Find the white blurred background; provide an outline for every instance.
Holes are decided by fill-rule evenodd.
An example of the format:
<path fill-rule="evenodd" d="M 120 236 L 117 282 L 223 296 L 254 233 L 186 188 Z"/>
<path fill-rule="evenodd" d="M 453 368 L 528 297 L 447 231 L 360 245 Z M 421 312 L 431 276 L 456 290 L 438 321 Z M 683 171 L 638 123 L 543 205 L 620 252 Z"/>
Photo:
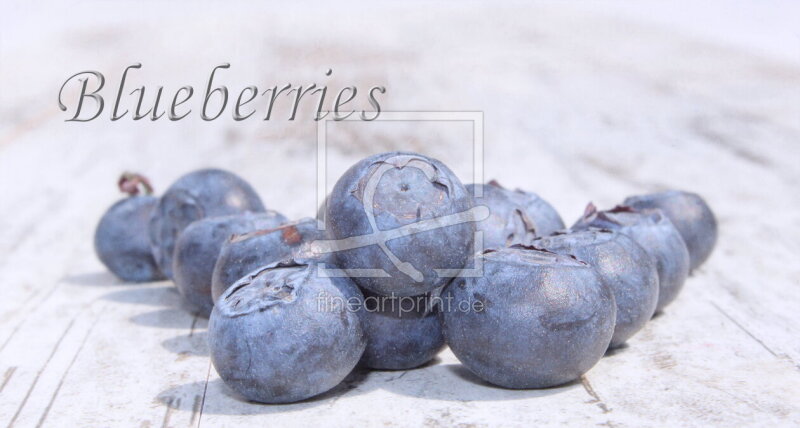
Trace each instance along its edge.
<path fill-rule="evenodd" d="M 800 2 L 785 0 L 748 1 L 408 2 L 387 3 L 319 2 L 299 6 L 288 2 L 0 1 L 0 287 L 0 371 L 11 377 L 0 401 L 0 417 L 18 413 L 19 424 L 35 424 L 43 413 L 63 426 L 168 424 L 169 418 L 195 424 L 196 399 L 208 389 L 207 425 L 253 423 L 246 416 L 262 412 L 270 424 L 385 421 L 421 425 L 492 424 L 500 414 L 508 424 L 535 425 L 550 422 L 645 425 L 661 420 L 683 425 L 774 425 L 798 415 L 796 366 L 800 358 L 796 253 L 800 253 L 800 144 Z M 182 121 L 108 120 L 115 87 L 125 66 L 138 62 L 144 66 L 129 77 L 128 88 L 145 85 L 150 95 L 161 84 L 170 95 L 182 85 L 193 85 L 199 98 L 214 65 L 231 63 L 215 82 L 227 85 L 234 95 L 246 85 L 327 84 L 332 93 L 345 86 L 386 86 L 381 108 L 391 111 L 480 111 L 484 114 L 485 178 L 540 193 L 572 224 L 590 200 L 605 209 L 632 194 L 670 188 L 693 190 L 706 198 L 719 217 L 721 235 L 714 254 L 664 316 L 649 324 L 626 352 L 602 360 L 591 374 L 596 391 L 614 412 L 603 412 L 581 388 L 525 392 L 498 390 L 467 382 L 454 373 L 455 358 L 445 351 L 443 362 L 391 383 L 386 374 L 374 374 L 365 394 L 299 404 L 286 412 L 229 398 L 209 367 L 198 320 L 179 308 L 174 290 L 166 284 L 119 287 L 93 256 L 91 237 L 101 213 L 119 197 L 114 183 L 124 169 L 149 175 L 159 192 L 191 169 L 212 166 L 234 170 L 252 183 L 268 206 L 296 219 L 316 213 L 316 126 L 308 108 L 292 123 L 280 109 L 272 120 L 232 121 L 229 110 L 216 121 L 203 122 L 196 111 Z M 396 149 L 421 151 L 446 162 L 466 181 L 471 176 L 471 130 L 462 124 L 372 123 L 345 122 L 329 125 L 329 186 L 346 167 L 372 153 Z M 94 69 L 106 74 L 106 112 L 90 123 L 64 122 L 70 116 L 57 108 L 58 89 L 70 75 Z M 62 389 L 60 371 L 42 373 L 50 355 L 57 370 L 73 367 Z M 58 349 L 70 319 L 76 326 Z M 122 108 L 134 109 L 134 97 L 125 97 Z M 356 413 L 355 408 L 377 409 L 378 414 Z"/>

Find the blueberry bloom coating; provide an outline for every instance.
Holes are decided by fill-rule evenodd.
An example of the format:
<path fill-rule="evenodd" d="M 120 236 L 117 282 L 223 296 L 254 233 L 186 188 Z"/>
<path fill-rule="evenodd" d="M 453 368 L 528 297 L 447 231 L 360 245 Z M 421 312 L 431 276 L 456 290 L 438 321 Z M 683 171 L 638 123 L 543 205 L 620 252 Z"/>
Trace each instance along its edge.
<path fill-rule="evenodd" d="M 435 299 L 431 294 L 405 297 L 393 296 L 382 296 L 362 289 L 364 296 L 364 306 L 361 312 L 364 328 L 367 339 L 367 346 L 360 363 L 369 368 L 383 370 L 400 370 L 416 368 L 432 360 L 444 346 L 444 340 L 441 324 L 438 318 L 438 305 L 434 305 Z"/>
<path fill-rule="evenodd" d="M 329 198 L 326 220 L 328 233 L 332 239 L 354 238 L 346 242 L 359 241 L 358 245 L 342 248 L 333 255 L 338 267 L 344 269 L 366 269 L 379 270 L 386 275 L 354 275 L 354 280 L 361 287 L 382 295 L 412 296 L 430 292 L 445 285 L 451 277 L 437 273 L 438 269 L 462 270 L 467 265 L 472 254 L 475 228 L 474 217 L 469 217 L 473 206 L 472 198 L 452 171 L 439 161 L 419 154 L 402 152 L 393 152 L 375 155 L 356 163 L 337 182 Z M 445 223 L 440 219 L 449 214 L 462 219 L 454 223 Z M 389 240 L 382 231 L 408 231 L 408 234 L 393 235 Z M 423 231 L 413 230 L 427 224 Z"/>
<path fill-rule="evenodd" d="M 247 274 L 260 267 L 288 258 L 305 259 L 309 256 L 321 262 L 327 261 L 323 255 L 313 254 L 313 242 L 321 238 L 322 233 L 318 230 L 314 219 L 306 218 L 298 221 L 252 231 L 242 234 L 233 236 L 224 241 L 216 259 L 216 263 L 212 264 L 211 289 L 212 298 L 216 301 L 224 292 L 227 288 Z"/>
<path fill-rule="evenodd" d="M 494 180 L 482 186 L 483 196 L 475 199 L 475 204 L 488 206 L 491 213 L 487 219 L 477 223 L 477 229 L 483 232 L 483 248 L 499 248 L 519 244 L 527 244 L 532 239 L 538 236 L 546 236 L 565 228 L 563 221 L 557 211 L 546 201 L 534 193 L 521 190 L 509 190 L 502 187 Z M 465 186 L 469 193 L 474 195 L 474 189 L 481 184 L 469 184 Z"/>
<path fill-rule="evenodd" d="M 314 264 L 301 264 L 290 261 L 276 263 L 256 270 L 229 288 L 213 308 L 207 331 L 212 362 L 223 381 L 231 388 L 250 400 L 266 403 L 288 403 L 303 400 L 329 390 L 341 382 L 357 364 L 366 346 L 366 342 L 357 311 L 347 305 L 351 301 L 363 299 L 355 286 L 348 279 L 319 277 Z"/>
<path fill-rule="evenodd" d="M 248 213 L 226 216 L 205 218 L 197 221 L 188 226 L 179 236 L 174 253 L 173 268 L 174 281 L 178 290 L 193 311 L 202 316 L 208 317 L 213 306 L 212 291 L 212 276 L 215 264 L 223 244 L 235 234 L 242 234 L 256 229 L 275 227 L 286 221 L 285 216 L 273 211 L 269 211 L 262 213 Z"/>
<path fill-rule="evenodd" d="M 515 246 L 496 250 L 487 250 L 477 256 L 483 258 L 484 276 L 475 278 L 457 278 L 445 288 L 442 297 L 442 317 L 446 341 L 459 360 L 480 378 L 502 387 L 519 389 L 551 387 L 574 380 L 590 369 L 605 354 L 613 334 L 616 312 L 613 294 L 589 265 L 574 258 L 528 247 Z"/>
<path fill-rule="evenodd" d="M 103 215 L 96 229 L 94 237 L 94 248 L 99 259 L 113 274 L 124 281 L 137 282 L 154 281 L 164 279 L 164 275 L 160 271 L 152 255 L 148 238 L 148 224 L 150 216 L 158 202 L 158 198 L 151 196 L 131 196 L 115 203 Z"/>
<path fill-rule="evenodd" d="M 591 227 L 611 229 L 627 235 L 639 244 L 651 257 L 655 263 L 659 279 L 659 296 L 656 311 L 660 311 L 677 297 L 688 276 L 690 260 L 687 248 L 678 231 L 666 216 L 659 210 L 646 210 L 638 211 L 629 207 L 619 207 L 606 211 L 598 211 L 591 203 L 582 218 L 573 226 L 573 230 L 583 230 Z"/>
<path fill-rule="evenodd" d="M 614 348 L 622 345 L 645 325 L 655 311 L 659 295 L 658 275 L 655 265 L 648 253 L 632 239 L 626 235 L 606 229 L 590 229 L 566 234 L 558 234 L 533 241 L 533 246 L 562 254 L 570 254 L 594 267 L 602 282 L 613 291 L 617 308 L 615 328 L 610 347 Z"/>
<path fill-rule="evenodd" d="M 176 242 L 180 233 L 193 222 L 203 218 L 251 212 L 264 212 L 264 206 L 253 188 L 245 181 L 232 173 L 217 169 L 204 169 L 189 173 L 178 179 L 161 198 L 150 220 L 150 240 L 152 253 L 158 265 L 167 277 L 172 279 L 172 261 Z"/>
<path fill-rule="evenodd" d="M 704 199 L 695 193 L 673 190 L 658 193 L 627 197 L 623 204 L 638 209 L 660 209 L 670 220 L 677 229 L 686 244 L 690 257 L 690 266 L 692 270 L 698 267 L 707 260 L 715 245 L 717 238 L 717 221 L 709 206 Z"/>

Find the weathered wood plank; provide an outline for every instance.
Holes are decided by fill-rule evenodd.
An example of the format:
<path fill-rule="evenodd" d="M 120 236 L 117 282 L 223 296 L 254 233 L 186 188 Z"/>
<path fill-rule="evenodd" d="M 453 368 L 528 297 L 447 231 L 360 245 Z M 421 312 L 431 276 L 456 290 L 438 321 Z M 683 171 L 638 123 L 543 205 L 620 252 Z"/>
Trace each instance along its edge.
<path fill-rule="evenodd" d="M 74 19 L 42 26 L 43 11 L 25 8 L 18 25 L 4 21 L 1 27 L 20 37 L 1 39 L 0 81 L 25 81 L 28 85 L 6 85 L 0 93 L 0 232 L 0 424 L 19 426 L 342 426 L 382 424 L 388 426 L 524 426 L 566 423 L 617 426 L 752 426 L 800 424 L 800 299 L 796 255 L 800 249 L 799 205 L 800 66 L 668 28 L 651 27 L 628 18 L 561 7 L 495 7 L 482 13 L 428 5 L 426 18 L 404 6 L 375 11 L 330 9 L 303 19 L 272 19 L 269 26 L 252 17 L 275 16 L 272 7 L 253 5 L 236 9 L 199 5 L 196 18 L 186 21 L 181 6 L 163 6 L 156 15 L 145 6 L 123 3 L 111 8 L 89 5 L 53 6 L 52 12 L 69 13 Z M 140 123 L 128 120 L 70 124 L 53 106 L 55 89 L 70 73 L 87 68 L 103 69 L 111 83 L 134 57 L 145 64 L 135 84 L 201 87 L 214 64 L 231 62 L 228 85 L 315 82 L 331 86 L 387 84 L 386 108 L 390 110 L 475 110 L 484 111 L 487 178 L 536 191 L 554 204 L 570 224 L 589 200 L 608 207 L 629 194 L 673 187 L 695 190 L 706 197 L 719 215 L 721 236 L 713 258 L 691 277 L 679 299 L 622 349 L 606 357 L 578 382 L 542 391 L 508 391 L 483 384 L 462 367 L 448 350 L 434 364 L 408 372 L 357 372 L 332 392 L 304 403 L 269 407 L 244 402 L 223 384 L 209 363 L 204 320 L 188 315 L 170 284 L 123 285 L 104 272 L 92 253 L 91 235 L 99 215 L 118 197 L 112 184 L 123 169 L 144 170 L 160 190 L 186 170 L 211 165 L 233 169 L 253 182 L 268 204 L 295 218 L 315 213 L 315 125 L 307 121 L 200 121 Z M 330 179 L 368 152 L 411 147 L 444 159 L 461 175 L 469 175 L 468 130 L 457 125 L 341 123 L 331 129 Z M 335 75 L 323 82 L 323 72 L 331 66 Z M 380 16 L 392 15 L 390 26 Z"/>

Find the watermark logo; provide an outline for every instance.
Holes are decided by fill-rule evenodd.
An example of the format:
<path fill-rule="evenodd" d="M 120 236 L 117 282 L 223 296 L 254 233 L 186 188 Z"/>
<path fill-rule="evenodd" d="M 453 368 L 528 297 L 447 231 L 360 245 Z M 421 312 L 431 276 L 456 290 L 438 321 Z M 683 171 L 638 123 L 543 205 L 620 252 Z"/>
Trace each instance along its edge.
<path fill-rule="evenodd" d="M 363 298 L 355 297 L 346 298 L 341 296 L 334 296 L 324 292 L 317 295 L 317 311 L 322 312 L 345 312 L 388 313 L 395 314 L 398 318 L 423 316 L 435 312 L 483 312 L 487 306 L 484 301 L 471 296 L 456 301 L 452 294 L 442 295 L 398 296 L 394 295 L 386 296 L 368 295 Z"/>

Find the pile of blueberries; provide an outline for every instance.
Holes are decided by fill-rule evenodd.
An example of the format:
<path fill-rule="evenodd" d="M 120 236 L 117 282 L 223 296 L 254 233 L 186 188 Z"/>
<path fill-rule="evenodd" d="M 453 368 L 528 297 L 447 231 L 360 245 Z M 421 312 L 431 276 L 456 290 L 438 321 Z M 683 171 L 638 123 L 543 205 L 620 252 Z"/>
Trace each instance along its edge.
<path fill-rule="evenodd" d="M 120 279 L 136 282 L 171 279 L 193 312 L 209 317 L 208 336 L 212 363 L 225 383 L 249 400 L 266 403 L 297 402 L 333 389 L 357 366 L 380 370 L 405 370 L 428 364 L 446 344 L 469 370 L 485 381 L 511 389 L 545 388 L 573 381 L 591 368 L 611 348 L 620 347 L 678 295 L 690 272 L 706 260 L 717 241 L 716 219 L 702 197 L 690 192 L 670 191 L 626 198 L 622 204 L 604 212 L 590 204 L 581 218 L 569 229 L 552 206 L 532 192 L 505 189 L 495 182 L 465 185 L 442 162 L 416 153 L 392 152 L 371 156 L 353 165 L 338 181 L 317 216 L 294 221 L 265 208 L 251 185 L 232 173 L 216 169 L 197 170 L 180 178 L 159 198 L 153 196 L 150 184 L 141 175 L 123 174 L 118 186 L 130 196 L 114 204 L 102 217 L 95 234 L 95 249 L 101 261 Z"/>

